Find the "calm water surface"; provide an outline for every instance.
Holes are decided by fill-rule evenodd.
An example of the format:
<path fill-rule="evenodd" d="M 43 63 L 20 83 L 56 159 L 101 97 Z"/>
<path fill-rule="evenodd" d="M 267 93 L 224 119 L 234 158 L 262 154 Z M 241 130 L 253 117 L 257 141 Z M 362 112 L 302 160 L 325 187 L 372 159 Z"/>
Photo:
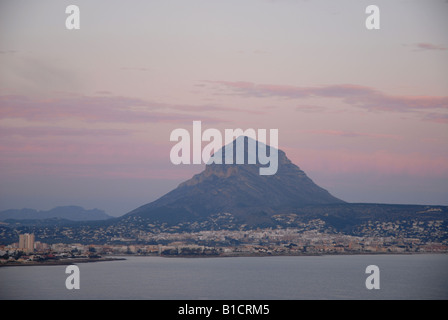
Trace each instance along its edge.
<path fill-rule="evenodd" d="M 282 257 L 183 258 L 139 257 L 129 257 L 124 261 L 89 263 L 78 264 L 80 271 L 80 290 L 67 290 L 64 282 L 68 276 L 65 272 L 65 266 L 0 267 L 0 299 L 205 299 L 384 299 L 448 299 L 448 255 L 365 255 Z M 380 270 L 380 290 L 368 290 L 365 285 L 366 277 L 365 270 L 368 265 L 377 265 Z"/>

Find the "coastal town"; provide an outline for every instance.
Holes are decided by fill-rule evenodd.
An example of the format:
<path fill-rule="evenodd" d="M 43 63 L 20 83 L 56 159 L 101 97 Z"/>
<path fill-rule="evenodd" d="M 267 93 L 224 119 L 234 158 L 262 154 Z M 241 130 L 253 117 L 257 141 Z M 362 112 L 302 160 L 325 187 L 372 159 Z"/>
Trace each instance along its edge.
<path fill-rule="evenodd" d="M 448 244 L 445 240 L 441 242 L 427 241 L 414 237 L 379 236 L 375 232 L 376 228 L 383 230 L 398 228 L 395 224 L 374 226 L 373 224 L 364 228 L 370 228 L 371 236 L 357 236 L 331 232 L 321 232 L 318 227 L 322 222 L 313 220 L 314 227 L 309 230 L 305 230 L 298 228 L 283 228 L 275 229 L 271 228 L 248 230 L 224 230 L 202 231 L 187 233 L 160 232 L 156 234 L 150 233 L 145 235 L 145 242 L 141 237 L 137 242 L 135 238 L 117 237 L 112 239 L 116 244 L 47 243 L 35 240 L 35 234 L 21 234 L 18 242 L 0 246 L 0 265 L 55 264 L 63 264 L 81 262 L 103 261 L 111 257 L 131 255 L 148 255 L 170 257 L 210 257 L 249 256 L 300 255 L 351 254 L 448 253 Z M 440 225 L 432 223 L 435 229 Z M 416 231 L 421 231 L 417 223 Z"/>
<path fill-rule="evenodd" d="M 137 217 L 132 217 L 114 224 L 103 223 L 95 225 L 81 224 L 34 226 L 3 224 L 0 229 L 0 266 L 42 264 L 57 264 L 100 261 L 126 255 L 150 255 L 166 257 L 215 257 L 246 256 L 305 255 L 351 254 L 448 253 L 448 221 L 437 215 L 429 216 L 426 210 L 419 218 L 379 220 L 365 220 L 356 224 L 348 231 L 338 228 L 328 217 L 307 219 L 297 214 L 273 215 L 274 226 L 266 227 L 254 227 L 236 223 L 234 215 L 227 213 L 216 214 L 201 222 L 182 222 L 175 224 L 148 222 Z"/>

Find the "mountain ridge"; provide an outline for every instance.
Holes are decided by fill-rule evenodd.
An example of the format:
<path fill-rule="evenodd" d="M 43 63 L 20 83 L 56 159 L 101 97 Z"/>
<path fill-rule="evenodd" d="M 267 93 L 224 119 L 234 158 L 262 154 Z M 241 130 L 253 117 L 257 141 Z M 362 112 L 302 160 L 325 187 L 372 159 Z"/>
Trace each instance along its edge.
<path fill-rule="evenodd" d="M 26 208 L 22 209 L 11 209 L 0 211 L 0 221 L 13 220 L 37 220 L 54 219 L 54 218 L 72 221 L 84 221 L 105 220 L 113 218 L 100 209 L 92 209 L 88 210 L 78 206 L 72 205 L 70 206 L 60 206 L 47 210 L 39 210 Z"/>

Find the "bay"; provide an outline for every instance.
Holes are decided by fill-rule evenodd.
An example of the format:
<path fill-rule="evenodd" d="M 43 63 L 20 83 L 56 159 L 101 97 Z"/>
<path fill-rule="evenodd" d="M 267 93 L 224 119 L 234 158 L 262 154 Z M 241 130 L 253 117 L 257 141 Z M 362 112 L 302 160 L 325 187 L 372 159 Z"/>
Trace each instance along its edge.
<path fill-rule="evenodd" d="M 417 254 L 413 255 L 352 255 L 257 257 L 207 258 L 174 258 L 130 256 L 121 261 L 116 261 L 78 264 L 80 272 L 80 290 L 68 290 L 65 286 L 65 281 L 68 276 L 65 272 L 66 266 L 54 266 L 4 267 L 0 268 L 0 299 L 22 299 L 26 300 L 41 299 L 93 299 L 97 300 L 110 299 L 195 300 L 295 300 L 318 299 L 385 299 L 432 299 L 448 299 L 448 254 Z M 368 265 L 377 265 L 380 271 L 380 289 L 367 290 L 365 283 L 368 276 L 365 272 Z"/>

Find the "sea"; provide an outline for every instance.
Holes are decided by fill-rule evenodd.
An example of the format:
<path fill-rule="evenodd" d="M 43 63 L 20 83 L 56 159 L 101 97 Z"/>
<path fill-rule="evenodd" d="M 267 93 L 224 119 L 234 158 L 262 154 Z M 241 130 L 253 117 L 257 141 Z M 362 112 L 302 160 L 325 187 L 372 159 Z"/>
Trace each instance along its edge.
<path fill-rule="evenodd" d="M 275 256 L 267 257 L 170 258 L 151 256 L 127 256 L 125 260 L 77 264 L 79 271 L 79 289 L 67 289 L 66 280 L 71 274 L 66 272 L 67 266 L 13 266 L 0 268 L 0 299 L 41 300 L 69 300 L 73 299 L 102 300 L 249 300 L 366 300 L 415 299 L 444 300 L 448 299 L 448 254 L 431 254 L 395 255 L 382 255 Z M 375 279 L 369 278 L 375 274 L 366 271 L 369 266 L 376 266 Z M 373 281 L 379 286 L 369 289 L 367 284 Z"/>

